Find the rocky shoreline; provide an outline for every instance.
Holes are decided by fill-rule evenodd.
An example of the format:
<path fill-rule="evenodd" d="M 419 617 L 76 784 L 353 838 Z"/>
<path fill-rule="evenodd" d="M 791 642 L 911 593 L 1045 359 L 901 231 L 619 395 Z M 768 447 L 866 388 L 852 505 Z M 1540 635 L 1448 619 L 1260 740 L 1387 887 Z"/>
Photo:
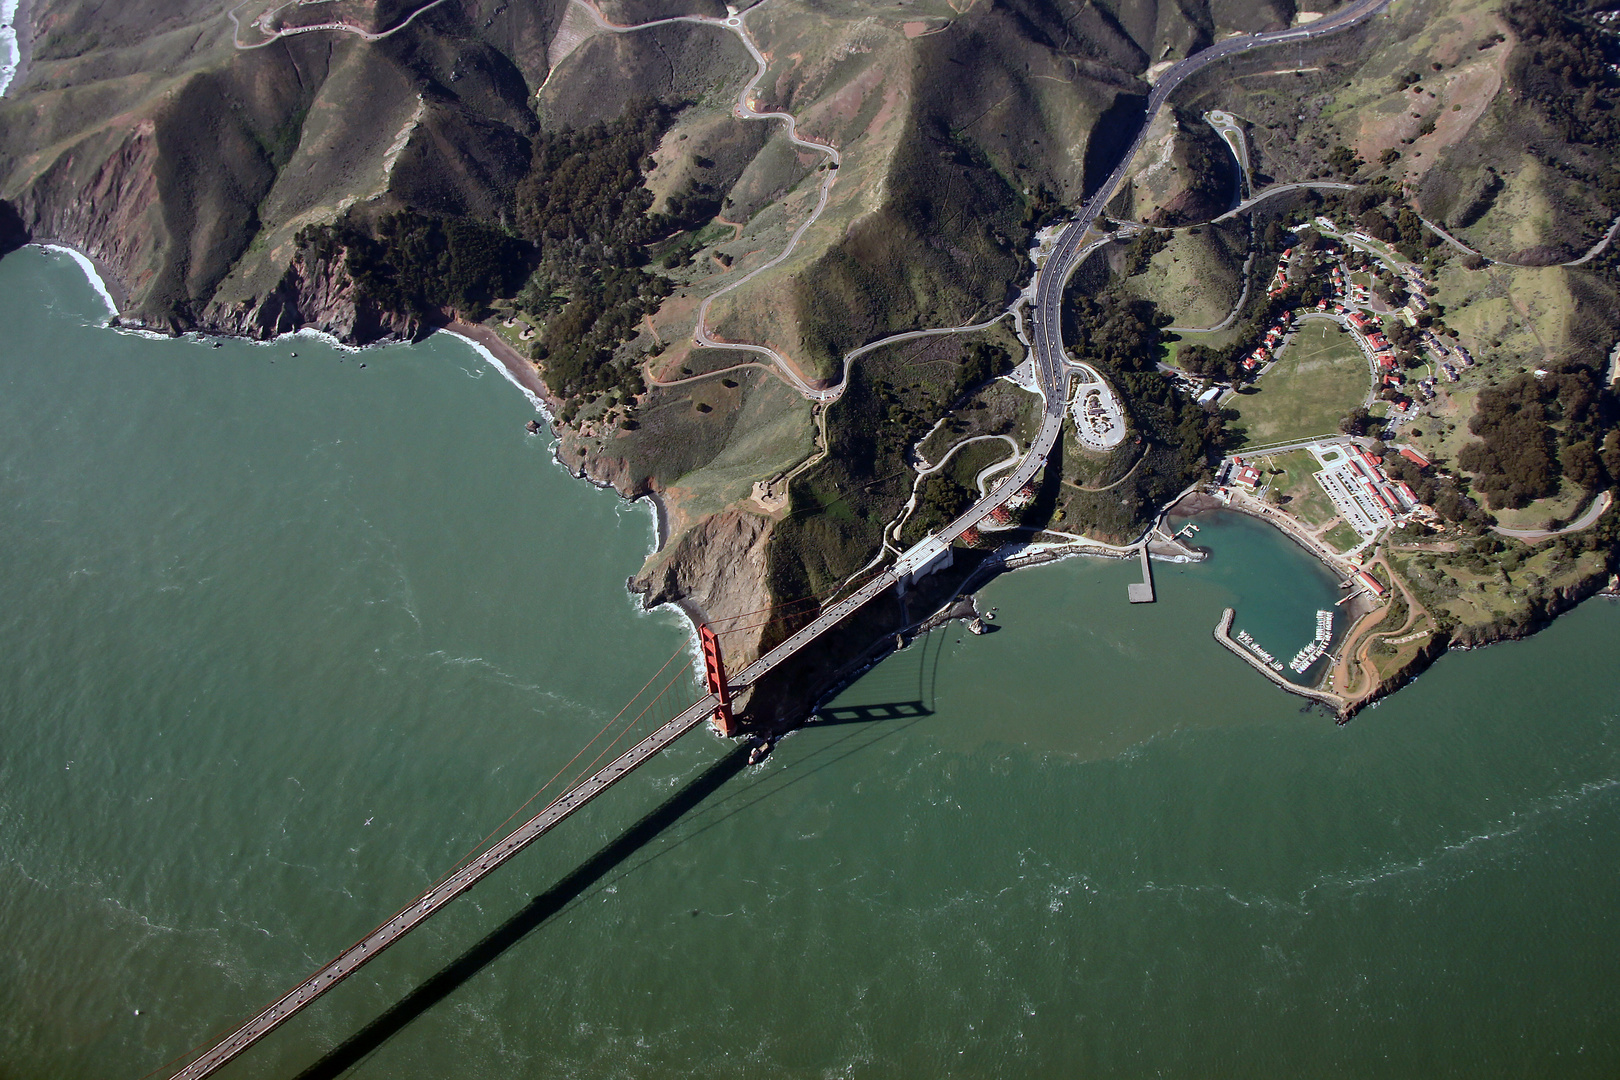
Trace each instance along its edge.
<path fill-rule="evenodd" d="M 553 420 L 560 404 L 550 396 L 532 363 L 489 327 L 452 318 L 433 326 L 372 325 L 355 307 L 353 296 L 321 268 L 291 267 L 277 294 L 221 320 L 206 317 L 196 327 L 150 326 L 138 320 L 112 317 L 113 326 L 169 334 L 193 332 L 262 341 L 313 329 L 352 349 L 411 342 L 439 329 L 465 339 L 502 367 L 511 381 L 531 397 L 557 436 L 556 459 L 575 477 L 613 491 L 630 501 L 646 498 L 654 510 L 656 541 L 647 563 L 625 586 L 649 610 L 668 604 L 677 607 L 695 626 L 770 609 L 765 552 L 773 522 L 734 508 L 694 523 L 677 538 L 672 509 L 654 486 L 637 486 L 613 468 L 613 459 L 586 451 L 569 464 L 580 444 Z M 1048 546 L 1006 545 L 990 556 L 957 586 L 957 598 L 921 620 L 907 620 L 897 633 L 884 633 L 853 648 L 844 642 L 845 657 L 823 654 L 815 666 L 836 671 L 813 694 L 819 706 L 913 635 L 956 617 L 978 617 L 969 598 L 967 614 L 950 615 L 952 607 L 1002 573 L 1082 555 L 1120 557 L 1117 552 L 1078 544 Z M 1522 620 L 1468 628 L 1432 641 L 1365 695 L 1350 701 L 1334 695 L 1341 722 L 1412 680 L 1450 648 L 1468 649 L 1529 636 L 1608 584 L 1603 574 L 1556 592 Z M 1334 559 L 1266 514 L 1196 491 L 1184 493 L 1161 511 L 1159 521 L 1227 509 L 1273 525 L 1342 578 L 1347 572 L 1342 559 Z M 89 260 L 104 289 L 121 311 L 131 293 L 110 262 L 65 239 L 26 240 L 73 249 Z M 754 701 L 751 708 L 775 734 L 802 721 L 812 711 L 783 701 Z M 759 650 L 766 634 L 762 627 L 731 646 L 744 654 Z M 1170 551 L 1161 542 L 1154 555 L 1175 560 L 1202 555 L 1196 547 Z M 1374 605 L 1357 600 L 1348 612 L 1354 626 Z M 1326 692 L 1301 687 L 1307 697 Z M 795 714 L 797 719 L 785 724 L 780 719 Z"/>

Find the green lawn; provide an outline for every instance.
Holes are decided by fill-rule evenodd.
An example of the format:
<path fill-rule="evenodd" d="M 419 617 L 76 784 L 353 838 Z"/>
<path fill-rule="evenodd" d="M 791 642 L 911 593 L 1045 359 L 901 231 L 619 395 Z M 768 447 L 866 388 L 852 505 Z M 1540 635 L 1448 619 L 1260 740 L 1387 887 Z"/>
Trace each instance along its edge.
<path fill-rule="evenodd" d="M 1271 477 L 1272 486 L 1284 500 L 1281 504 L 1282 509 L 1312 526 L 1322 526 L 1335 519 L 1338 513 L 1315 479 L 1315 474 L 1321 467 L 1309 450 L 1301 449 L 1278 455 L 1267 456 L 1262 460 L 1261 469 L 1267 473 L 1277 469 L 1283 470 L 1283 475 Z"/>
<path fill-rule="evenodd" d="M 1358 534 L 1347 524 L 1341 521 L 1323 535 L 1323 540 L 1341 553 L 1346 553 L 1359 545 L 1362 541 L 1362 537 Z"/>
<path fill-rule="evenodd" d="M 1279 361 L 1249 393 L 1234 395 L 1227 403 L 1241 414 L 1233 426 L 1242 431 L 1246 445 L 1260 445 L 1338 432 L 1338 420 L 1363 401 L 1371 382 L 1366 362 L 1350 334 L 1327 320 L 1310 320 L 1294 338 Z"/>

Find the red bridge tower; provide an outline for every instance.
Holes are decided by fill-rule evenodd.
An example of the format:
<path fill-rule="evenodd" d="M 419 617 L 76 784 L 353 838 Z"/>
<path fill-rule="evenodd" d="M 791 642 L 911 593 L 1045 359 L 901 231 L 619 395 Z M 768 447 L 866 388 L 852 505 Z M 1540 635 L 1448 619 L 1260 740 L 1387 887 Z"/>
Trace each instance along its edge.
<path fill-rule="evenodd" d="M 713 720 L 721 735 L 729 737 L 737 734 L 737 727 L 732 711 L 731 701 L 718 639 L 716 634 L 706 625 L 701 625 L 699 631 L 705 669 L 707 691 L 718 698 L 718 704 L 713 716 Z"/>

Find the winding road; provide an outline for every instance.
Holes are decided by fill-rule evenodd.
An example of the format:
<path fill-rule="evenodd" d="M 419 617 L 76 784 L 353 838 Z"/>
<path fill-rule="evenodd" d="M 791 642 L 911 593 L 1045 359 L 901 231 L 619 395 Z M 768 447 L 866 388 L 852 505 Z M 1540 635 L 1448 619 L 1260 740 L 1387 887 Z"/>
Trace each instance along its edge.
<path fill-rule="evenodd" d="M 225 12 L 233 26 L 233 43 L 236 49 L 244 51 L 265 47 L 285 37 L 320 31 L 335 31 L 353 34 L 369 42 L 382 40 L 406 28 L 419 16 L 445 2 L 445 0 L 431 0 L 415 10 L 397 25 L 385 31 L 370 32 L 348 23 L 336 22 L 286 28 L 271 32 L 261 27 L 261 31 L 270 35 L 263 42 L 243 43 L 240 39 L 241 25 L 236 13 L 250 1 L 246 0 Z M 329 0 L 291 0 L 261 13 L 258 23 L 289 7 L 311 6 Z"/>
<path fill-rule="evenodd" d="M 1620 215 L 1616 217 L 1602 236 L 1583 255 L 1567 262 L 1552 264 L 1528 264 L 1490 257 L 1464 243 L 1439 225 L 1419 214 L 1419 219 L 1426 228 L 1464 254 L 1474 255 L 1491 263 L 1527 269 L 1544 269 L 1550 266 L 1567 268 L 1584 265 L 1601 254 L 1620 232 Z"/>
<path fill-rule="evenodd" d="M 975 525 L 1037 474 L 1056 442 L 1066 410 L 1068 364 L 1062 341 L 1061 308 L 1063 289 L 1084 256 L 1098 245 L 1085 243 L 1091 227 L 1121 183 L 1142 144 L 1154 115 L 1185 80 L 1210 64 L 1259 46 L 1305 41 L 1335 33 L 1358 23 L 1385 7 L 1388 0 L 1359 0 L 1338 12 L 1304 26 L 1267 33 L 1229 37 L 1173 65 L 1162 74 L 1149 95 L 1136 137 L 1081 211 L 1063 230 L 1035 277 L 1031 317 L 1031 332 L 1037 383 L 1045 401 L 1042 425 L 1025 459 L 1009 477 L 939 534 L 939 539 L 950 542 Z"/>
<path fill-rule="evenodd" d="M 1583 514 L 1566 526 L 1557 530 L 1535 529 L 1517 529 L 1494 525 L 1492 530 L 1501 535 L 1533 544 L 1555 537 L 1584 530 L 1595 524 L 1612 503 L 1611 492 L 1605 491 L 1600 494 Z"/>
<path fill-rule="evenodd" d="M 835 387 L 823 389 L 812 385 L 784 356 L 767 346 L 727 341 L 713 337 L 707 329 L 708 312 L 714 301 L 786 261 L 791 255 L 804 235 L 825 210 L 841 159 L 837 149 L 826 143 L 800 137 L 795 116 L 781 111 L 759 112 L 752 105 L 759 84 L 768 71 L 768 62 L 748 31 L 745 18 L 763 4 L 757 4 L 741 13 L 729 5 L 727 19 L 693 15 L 672 17 L 631 25 L 611 23 L 590 0 L 571 0 L 584 11 L 601 31 L 626 33 L 674 23 L 689 23 L 727 29 L 737 36 L 756 64 L 756 71 L 743 88 L 733 109 L 734 116 L 747 120 L 779 120 L 785 124 L 787 139 L 794 145 L 824 155 L 823 176 L 815 208 L 795 230 L 783 250 L 773 258 L 703 298 L 698 308 L 693 338 L 696 346 L 747 351 L 768 357 L 787 380 L 806 397 L 822 403 L 838 400 L 846 380 L 841 378 Z"/>

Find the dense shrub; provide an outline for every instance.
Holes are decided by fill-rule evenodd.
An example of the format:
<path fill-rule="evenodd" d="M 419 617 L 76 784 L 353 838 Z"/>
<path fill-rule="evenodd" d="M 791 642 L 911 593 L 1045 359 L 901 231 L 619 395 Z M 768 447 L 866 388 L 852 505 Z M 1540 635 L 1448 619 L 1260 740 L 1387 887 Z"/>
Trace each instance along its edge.
<path fill-rule="evenodd" d="M 408 208 L 379 218 L 373 234 L 349 224 L 304 228 L 296 239 L 306 252 L 320 259 L 343 251 L 347 268 L 361 299 L 383 310 L 420 318 L 439 309 L 451 309 L 479 319 L 492 299 L 510 295 L 524 278 L 527 264 L 525 247 L 499 229 L 471 220 L 457 220 L 424 215 Z"/>

